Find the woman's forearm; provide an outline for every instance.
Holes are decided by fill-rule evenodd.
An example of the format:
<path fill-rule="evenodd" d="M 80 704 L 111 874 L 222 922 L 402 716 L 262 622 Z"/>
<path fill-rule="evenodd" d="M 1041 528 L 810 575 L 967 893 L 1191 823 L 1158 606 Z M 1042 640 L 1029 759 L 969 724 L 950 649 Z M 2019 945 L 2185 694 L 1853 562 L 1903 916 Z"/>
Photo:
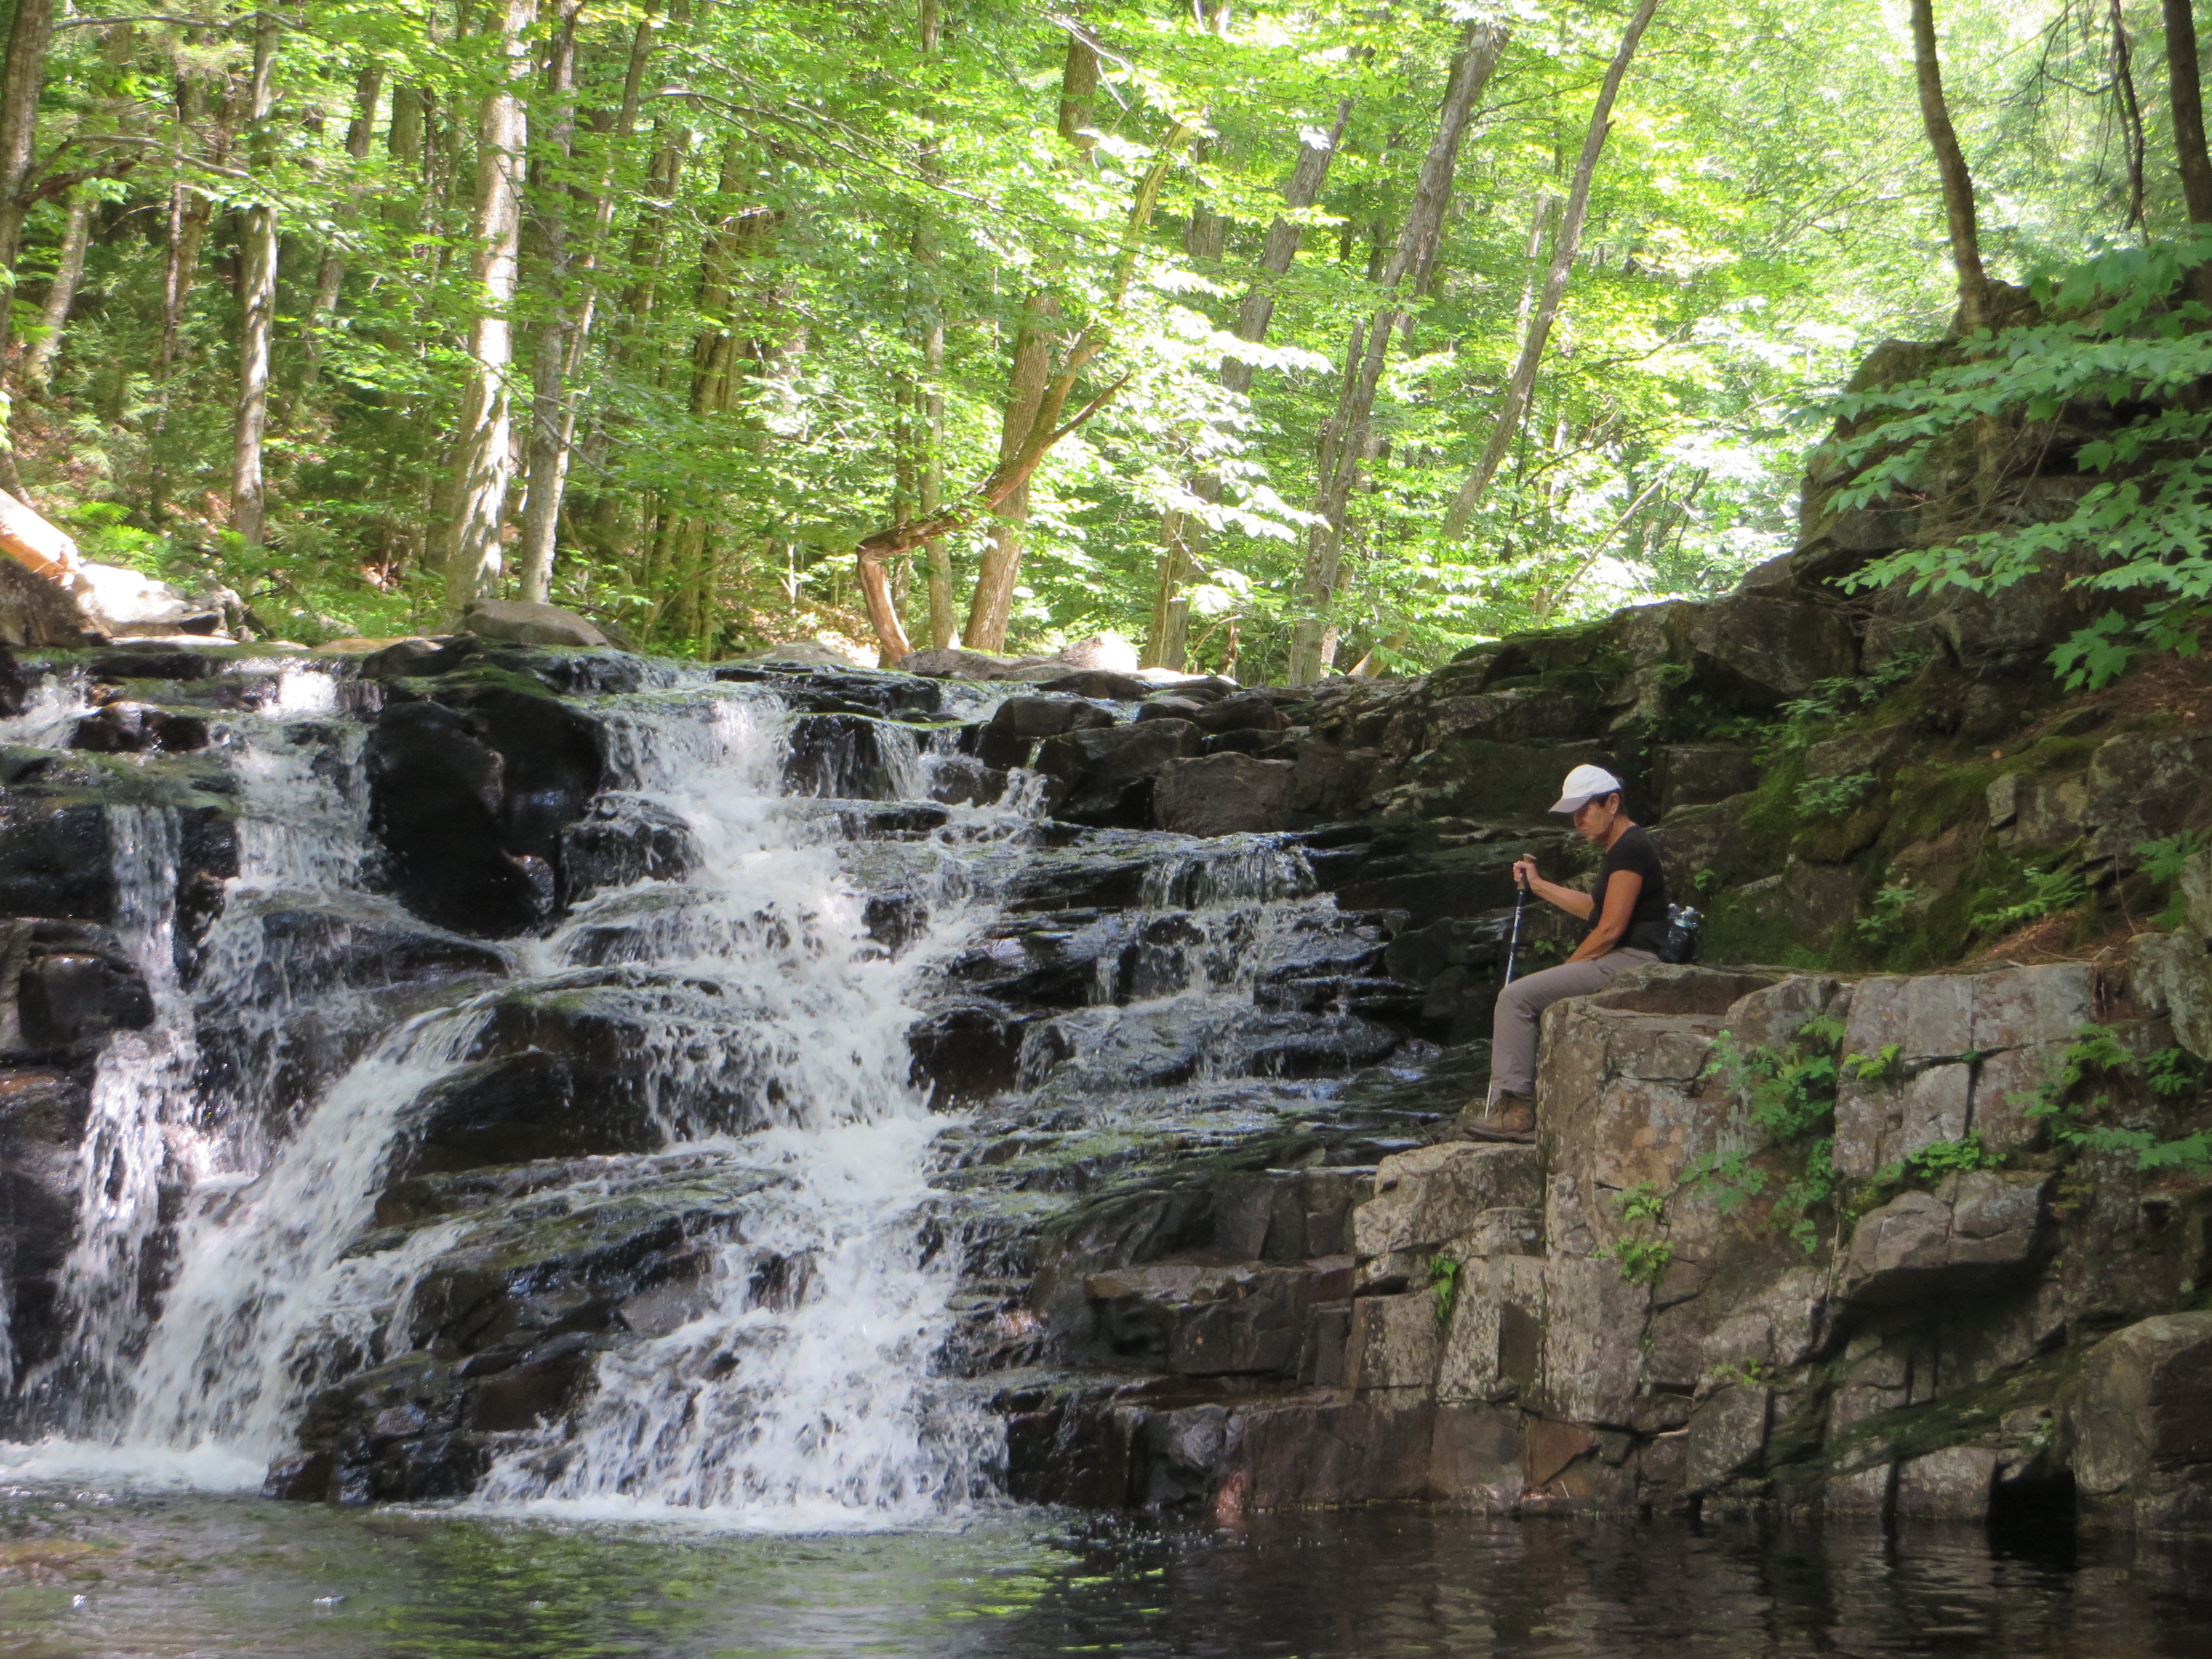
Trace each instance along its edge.
<path fill-rule="evenodd" d="M 1594 907 L 1593 896 L 1539 878 L 1531 884 L 1533 890 L 1546 902 L 1581 920 L 1588 920 Z"/>

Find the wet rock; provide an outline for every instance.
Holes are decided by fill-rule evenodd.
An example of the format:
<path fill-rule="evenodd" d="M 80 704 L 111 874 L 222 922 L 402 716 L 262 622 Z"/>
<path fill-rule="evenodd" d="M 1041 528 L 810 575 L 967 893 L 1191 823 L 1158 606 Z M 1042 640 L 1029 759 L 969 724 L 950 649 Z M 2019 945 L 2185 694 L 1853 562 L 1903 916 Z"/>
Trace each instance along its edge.
<path fill-rule="evenodd" d="M 179 714 L 143 704 L 116 701 L 78 721 L 69 744 L 71 748 L 100 753 L 187 752 L 206 748 L 211 733 L 205 720 Z"/>
<path fill-rule="evenodd" d="M 1980 1521 L 1988 1515 L 2000 1456 L 1996 1450 L 1979 1447 L 1959 1446 L 1942 1449 L 1902 1462 L 1896 1468 L 1892 1504 L 1893 1513 L 1900 1517 Z"/>
<path fill-rule="evenodd" d="M 1161 829 L 1205 836 L 1288 828 L 1292 814 L 1295 768 L 1290 762 L 1256 760 L 1241 754 L 1225 753 L 1168 762 L 1161 768 L 1153 799 L 1154 817 Z"/>
<path fill-rule="evenodd" d="M 787 730 L 788 754 L 785 769 L 786 786 L 793 793 L 832 799 L 873 800 L 892 799 L 896 795 L 893 741 L 882 724 L 873 718 L 850 714 L 805 715 L 792 720 Z"/>
<path fill-rule="evenodd" d="M 61 1274 L 75 1237 L 78 1203 L 79 1147 L 90 1110 L 89 1081 L 86 1072 L 33 1067 L 0 1070 L 0 1281 L 4 1281 L 10 1343 L 15 1364 L 27 1370 L 55 1357 L 66 1333 L 68 1316 L 59 1302 Z"/>
<path fill-rule="evenodd" d="M 1361 1297 L 1354 1300 L 1346 1361 L 1346 1385 L 1356 1390 L 1430 1389 L 1435 1384 L 1443 1345 L 1436 1298 L 1424 1290 L 1403 1295 Z"/>
<path fill-rule="evenodd" d="M 1890 1304 L 1927 1298 L 1967 1297 L 2031 1275 L 2039 1260 L 2043 1215 L 2042 1194 L 2051 1177 L 2044 1172 L 1980 1171 L 1947 1177 L 1936 1192 L 1909 1192 L 1863 1217 L 1854 1230 L 1838 1284 L 1844 1299 L 1863 1305 Z"/>
<path fill-rule="evenodd" d="M 481 638 L 518 644 L 590 647 L 606 647 L 611 641 L 594 623 L 574 612 L 546 604 L 486 599 L 473 601 L 461 617 L 460 628 Z"/>
<path fill-rule="evenodd" d="M 2155 1528 L 2212 1520 L 2212 1312 L 2196 1311 L 2157 1316 L 2129 1326 L 2097 1344 L 2082 1361 L 2080 1386 L 2070 1412 L 2077 1441 L 2073 1468 L 2082 1494 L 2097 1515 L 2118 1523 Z"/>
<path fill-rule="evenodd" d="M 1102 669 L 1089 669 L 1038 682 L 1039 690 L 1074 696 L 1121 702 L 1141 701 L 1160 689 L 1153 683 L 1121 672 Z"/>
<path fill-rule="evenodd" d="M 1098 1325 L 1116 1359 L 1191 1376 L 1282 1372 L 1297 1358 L 1315 1275 L 1302 1269 L 1249 1264 L 1231 1267 L 1158 1264 L 1096 1273 L 1085 1282 L 1085 1293 L 1096 1308 Z"/>
<path fill-rule="evenodd" d="M 0 914 L 106 920 L 112 916 L 115 901 L 107 812 L 104 805 L 94 800 L 42 799 L 20 791 L 0 793 Z"/>
<path fill-rule="evenodd" d="M 860 714 L 904 720 L 933 718 L 944 708 L 944 690 L 939 682 L 907 674 L 857 672 L 847 664 L 842 671 L 828 667 L 805 669 L 778 668 L 771 662 L 744 659 L 735 664 L 718 665 L 713 672 L 716 681 L 768 684 L 787 707 L 805 713 Z"/>
<path fill-rule="evenodd" d="M 222 675 L 225 659 L 209 652 L 159 644 L 120 647 L 94 654 L 87 665 L 89 676 L 96 682 L 121 682 L 143 679 L 189 683 Z"/>
<path fill-rule="evenodd" d="M 603 738 L 598 724 L 571 705 L 553 698 L 497 685 L 458 687 L 433 700 L 404 701 L 386 707 L 372 732 L 366 752 L 372 828 L 390 856 L 394 888 L 408 908 L 432 922 L 467 934 L 501 936 L 522 932 L 550 917 L 558 902 L 556 869 L 562 831 L 583 814 L 604 776 Z"/>
<path fill-rule="evenodd" d="M 1152 822 L 1155 779 L 1170 761 L 1195 754 L 1200 735 L 1195 725 L 1179 720 L 1162 720 L 1074 732 L 1047 739 L 1040 746 L 1033 765 L 1051 781 L 1054 815 L 1066 821 L 1097 826 L 1146 827 Z"/>
<path fill-rule="evenodd" d="M 626 795 L 596 799 L 584 816 L 562 830 L 558 863 L 571 902 L 580 902 L 600 891 L 628 886 L 640 881 L 674 881 L 698 865 L 701 854 L 696 833 L 680 816 L 650 798 Z"/>
<path fill-rule="evenodd" d="M 1734 1384 L 1718 1388 L 1692 1411 L 1689 1422 L 1684 1484 L 1688 1491 L 1706 1493 L 1759 1472 L 1765 1456 L 1772 1406 L 1772 1391 L 1763 1385 Z"/>
<path fill-rule="evenodd" d="M 281 1459 L 270 1464 L 259 1494 L 265 1499 L 297 1502 L 322 1502 L 331 1497 L 337 1462 L 329 1451 L 317 1451 Z"/>
<path fill-rule="evenodd" d="M 0 1052 L 37 1059 L 91 1058 L 114 1031 L 142 1030 L 153 1022 L 155 1009 L 143 975 L 109 929 L 99 925 L 62 921 L 0 921 L 0 969 L 13 973 L 10 1029 L 0 1029 Z"/>
<path fill-rule="evenodd" d="M 1027 765 L 1036 745 L 1042 739 L 1074 731 L 1104 728 L 1115 724 L 1112 714 L 1092 703 L 1064 697 L 1018 695 L 1002 702 L 981 732 L 976 753 L 985 763 L 1000 769 Z"/>

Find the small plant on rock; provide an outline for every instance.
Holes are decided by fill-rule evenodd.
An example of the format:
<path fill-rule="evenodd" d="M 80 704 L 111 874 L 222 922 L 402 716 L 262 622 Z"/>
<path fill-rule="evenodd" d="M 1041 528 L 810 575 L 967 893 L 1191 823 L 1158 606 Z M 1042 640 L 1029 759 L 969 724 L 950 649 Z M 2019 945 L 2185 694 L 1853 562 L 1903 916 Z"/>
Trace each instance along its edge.
<path fill-rule="evenodd" d="M 1854 929 L 1860 939 L 1874 945 L 1886 943 L 1899 927 L 1917 895 L 1908 881 L 1881 886 L 1869 907 L 1868 914 L 1855 921 Z"/>
<path fill-rule="evenodd" d="M 1801 811 L 1808 817 L 1818 819 L 1841 818 L 1861 805 L 1875 787 L 1878 779 L 1872 771 L 1808 780 L 1799 787 L 1796 798 Z"/>

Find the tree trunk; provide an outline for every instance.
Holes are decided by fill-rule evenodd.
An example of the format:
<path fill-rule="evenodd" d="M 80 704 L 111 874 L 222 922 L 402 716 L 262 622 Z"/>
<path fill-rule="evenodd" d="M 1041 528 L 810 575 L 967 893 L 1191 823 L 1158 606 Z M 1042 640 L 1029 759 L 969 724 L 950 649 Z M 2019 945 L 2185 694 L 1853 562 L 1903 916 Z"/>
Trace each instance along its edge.
<path fill-rule="evenodd" d="M 916 227 L 913 249 L 917 264 L 931 275 L 932 289 L 926 299 L 922 334 L 923 375 L 917 494 L 918 516 L 927 520 L 941 507 L 944 485 L 943 449 L 945 405 L 943 386 L 946 334 L 942 297 L 934 286 L 940 255 L 934 230 L 926 218 Z M 928 599 L 928 638 L 933 649 L 947 649 L 956 639 L 958 623 L 952 589 L 952 566 L 948 544 L 941 535 L 924 543 Z M 939 0 L 921 0 L 918 17 L 920 52 L 926 59 L 936 57 L 941 43 L 941 15 Z M 922 147 L 919 166 L 924 179 L 935 179 L 939 173 L 938 141 L 933 139 Z"/>
<path fill-rule="evenodd" d="M 1947 111 L 1930 0 L 1911 0 L 1911 20 L 1919 102 L 1925 130 L 1937 164 L 1960 299 L 1959 329 L 1967 337 L 1987 325 L 1987 283 L 1979 253 L 1977 217 L 1972 179 Z"/>
<path fill-rule="evenodd" d="M 54 0 L 16 0 L 4 66 L 0 68 L 0 272 L 11 276 L 15 273 L 27 202 L 25 198 L 36 166 L 35 142 L 38 104 L 54 21 Z M 0 302 L 0 362 L 4 362 L 9 340 L 11 305 Z"/>
<path fill-rule="evenodd" d="M 1339 585 L 1349 496 L 1380 442 L 1371 426 L 1371 410 L 1389 341 L 1408 313 L 1400 285 L 1430 258 L 1450 195 L 1458 152 L 1469 116 L 1504 48 L 1508 31 L 1504 23 L 1480 20 L 1468 23 L 1443 99 L 1437 130 L 1418 176 L 1413 198 L 1380 283 L 1386 297 L 1370 319 L 1353 327 L 1346 353 L 1338 406 L 1322 432 L 1317 500 L 1298 593 L 1304 614 L 1295 626 L 1286 672 L 1292 684 L 1313 680 L 1333 662 L 1338 627 L 1330 613 Z"/>
<path fill-rule="evenodd" d="M 1173 511 L 1162 514 L 1162 546 L 1152 620 L 1143 663 L 1181 671 L 1188 653 L 1188 602 L 1181 590 L 1199 566 L 1206 530 L 1204 520 L 1190 514 Z M 1238 339 L 1255 344 L 1265 338 L 1275 302 L 1275 284 L 1289 270 L 1302 242 L 1303 225 L 1279 216 L 1271 222 L 1258 264 L 1261 273 L 1243 297 L 1233 331 Z M 1302 141 L 1285 193 L 1285 205 L 1293 210 L 1310 209 L 1317 199 L 1355 104 L 1347 97 L 1340 101 L 1328 140 L 1319 144 Z M 1251 365 L 1237 356 L 1224 356 L 1218 368 L 1221 385 L 1240 396 L 1248 395 L 1254 377 Z M 1188 489 L 1199 500 L 1210 503 L 1219 500 L 1219 476 L 1207 471 L 1191 479 Z"/>
<path fill-rule="evenodd" d="M 355 220 L 362 191 L 357 169 L 366 161 L 373 142 L 375 118 L 383 85 L 384 70 L 380 64 L 361 70 L 356 80 L 355 111 L 348 128 L 345 149 L 357 175 L 347 185 L 339 215 L 342 228 L 327 244 L 318 268 L 315 284 L 301 330 L 308 378 L 313 379 L 320 354 L 320 319 L 335 313 L 346 268 L 343 233 Z M 398 128 L 403 95 L 394 100 L 393 128 Z"/>
<path fill-rule="evenodd" d="M 70 193 L 57 270 L 42 304 L 40 335 L 29 346 L 24 362 L 24 383 L 36 392 L 47 387 L 74 299 L 82 280 L 88 238 L 90 201 L 81 191 Z"/>
<path fill-rule="evenodd" d="M 526 33 L 535 19 L 537 0 L 505 0 L 500 15 L 499 79 L 483 100 L 478 123 L 471 281 L 477 307 L 467 344 L 471 369 L 454 444 L 453 499 L 443 539 L 446 600 L 449 614 L 456 618 L 474 599 L 490 595 L 501 566 L 501 531 L 512 470 L 507 372 L 512 358 L 511 307 L 516 292 L 521 173 L 527 125 L 519 84 L 527 64 Z"/>
<path fill-rule="evenodd" d="M 571 389 L 582 364 L 597 312 L 596 274 L 614 214 L 613 168 L 634 132 L 641 100 L 643 79 L 652 56 L 656 32 L 650 7 L 635 27 L 623 97 L 594 191 L 587 198 L 591 213 L 589 240 L 574 270 L 581 287 L 573 324 L 567 330 L 567 352 L 560 368 L 560 405 L 551 448 L 543 470 L 534 452 L 525 515 L 526 598 L 533 589 L 549 592 L 556 536 L 565 500 L 581 400 Z M 530 529 L 532 516 L 542 499 L 543 531 Z"/>
<path fill-rule="evenodd" d="M 1559 314 L 1586 220 L 1589 191 L 1609 129 L 1618 90 L 1659 0 L 1644 0 L 1628 23 L 1602 82 L 1571 186 L 1541 295 L 1524 335 L 1522 349 L 1483 452 L 1447 511 L 1442 532 L 1448 544 L 1462 537 L 1474 510 L 1520 430 L 1550 335 Z"/>
<path fill-rule="evenodd" d="M 2109 0 L 2114 88 L 2121 128 L 2129 185 L 2128 207 L 2124 228 L 2133 229 L 2144 222 L 2146 186 L 2146 136 L 2142 108 L 2132 70 L 2132 47 L 2123 9 L 2123 0 Z"/>
<path fill-rule="evenodd" d="M 575 320 L 570 310 L 573 257 L 568 220 L 571 189 L 566 180 L 549 184 L 541 170 L 532 188 L 544 304 L 532 346 L 531 411 L 527 428 L 526 484 L 518 550 L 521 597 L 526 602 L 544 603 L 550 595 L 560 503 L 569 450 L 563 434 L 564 374 Z M 544 90 L 552 117 L 548 147 L 564 171 L 574 153 L 575 118 L 575 34 L 583 0 L 557 0 L 559 24 L 549 48 Z"/>
<path fill-rule="evenodd" d="M 968 649 L 991 652 L 1002 651 L 1009 621 L 1029 505 L 1027 478 L 996 507 L 989 540 L 981 558 L 963 641 Z M 1006 465 L 1031 431 L 1050 375 L 1051 325 L 1060 313 L 1055 297 L 1038 290 L 1027 296 L 1013 351 L 1009 393 L 1002 421 L 1000 462 Z"/>
<path fill-rule="evenodd" d="M 250 159 L 263 192 L 244 212 L 239 372 L 233 448 L 231 528 L 247 546 L 259 546 L 264 538 L 266 509 L 262 455 L 267 415 L 271 334 L 276 289 L 278 245 L 276 207 L 268 195 L 274 149 L 268 129 L 272 106 L 272 70 L 279 39 L 278 13 L 266 7 L 258 13 L 247 111 Z"/>
<path fill-rule="evenodd" d="M 2178 164 L 2189 217 L 2195 223 L 2212 222 L 2212 157 L 2209 157 L 2203 112 L 2198 49 L 2191 0 L 2163 0 L 2163 19 Z"/>

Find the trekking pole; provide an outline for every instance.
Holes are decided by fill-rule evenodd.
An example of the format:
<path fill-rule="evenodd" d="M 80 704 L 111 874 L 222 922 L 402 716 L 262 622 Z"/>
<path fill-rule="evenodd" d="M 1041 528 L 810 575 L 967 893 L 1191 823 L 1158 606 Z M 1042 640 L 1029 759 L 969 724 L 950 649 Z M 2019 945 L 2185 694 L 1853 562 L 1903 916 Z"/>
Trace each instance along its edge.
<path fill-rule="evenodd" d="M 1522 932 L 1528 889 L 1525 880 L 1520 879 L 1516 871 L 1516 896 L 1504 982 L 1509 986 L 1514 979 L 1517 957 L 1517 950 Z"/>

